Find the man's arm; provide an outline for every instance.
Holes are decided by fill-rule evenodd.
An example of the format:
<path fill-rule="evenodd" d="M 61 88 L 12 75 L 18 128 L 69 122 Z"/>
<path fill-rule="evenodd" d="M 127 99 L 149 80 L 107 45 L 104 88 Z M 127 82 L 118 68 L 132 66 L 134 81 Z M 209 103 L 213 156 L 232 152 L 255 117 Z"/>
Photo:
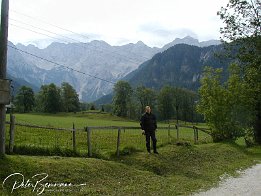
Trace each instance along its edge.
<path fill-rule="evenodd" d="M 157 120 L 155 115 L 154 114 L 155 122 L 155 129 L 157 129 Z"/>
<path fill-rule="evenodd" d="M 142 135 L 145 135 L 144 124 L 144 116 L 142 116 L 140 120 L 140 124 L 142 131 Z"/>
<path fill-rule="evenodd" d="M 142 116 L 140 120 L 140 125 L 142 130 L 144 130 L 144 116 Z"/>

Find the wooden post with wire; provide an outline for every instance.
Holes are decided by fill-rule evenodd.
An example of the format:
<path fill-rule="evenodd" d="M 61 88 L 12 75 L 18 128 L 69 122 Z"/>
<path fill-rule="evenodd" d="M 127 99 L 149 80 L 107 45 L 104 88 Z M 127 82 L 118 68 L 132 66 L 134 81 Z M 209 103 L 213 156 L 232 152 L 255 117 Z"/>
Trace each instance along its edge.
<path fill-rule="evenodd" d="M 6 78 L 7 62 L 7 52 L 8 22 L 9 4 L 9 0 L 2 0 L 1 7 L 1 11 L 0 38 L 0 83 L 3 88 L 0 87 L 0 91 L 2 91 L 0 95 L 0 156 L 5 154 L 5 129 L 6 113 L 6 109 L 5 105 L 10 103 L 10 98 L 5 98 L 4 94 L 8 94 L 8 92 L 10 96 L 10 90 L 9 88 L 9 92 L 5 90 L 6 87 L 5 82 Z"/>
<path fill-rule="evenodd" d="M 116 153 L 118 158 L 120 155 L 120 136 L 121 130 L 119 127 L 118 131 L 117 144 L 117 148 Z"/>
<path fill-rule="evenodd" d="M 92 157 L 92 153 L 91 138 L 91 130 L 88 126 L 86 129 L 87 133 L 87 138 L 88 152 L 88 156 L 91 157 Z"/>
<path fill-rule="evenodd" d="M 179 125 L 177 123 L 176 127 L 177 131 L 177 140 L 179 140 Z"/>
<path fill-rule="evenodd" d="M 198 142 L 198 131 L 197 127 L 193 126 L 194 134 L 194 143 L 197 144 Z"/>
<path fill-rule="evenodd" d="M 168 143 L 171 143 L 171 139 L 170 130 L 170 123 L 168 126 Z"/>
<path fill-rule="evenodd" d="M 12 153 L 13 153 L 14 144 L 15 128 L 15 117 L 12 113 L 10 116 L 10 133 L 9 148 L 9 152 Z"/>
<path fill-rule="evenodd" d="M 73 122 L 72 136 L 73 150 L 75 153 L 76 151 L 76 132 L 75 125 Z"/>

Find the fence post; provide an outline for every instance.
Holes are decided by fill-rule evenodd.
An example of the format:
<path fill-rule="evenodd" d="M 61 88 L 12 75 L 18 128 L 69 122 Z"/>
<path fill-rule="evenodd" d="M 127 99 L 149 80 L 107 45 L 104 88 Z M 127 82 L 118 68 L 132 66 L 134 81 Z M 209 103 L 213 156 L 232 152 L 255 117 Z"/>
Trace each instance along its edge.
<path fill-rule="evenodd" d="M 197 141 L 197 131 L 195 126 L 193 126 L 194 134 L 194 142 L 196 145 Z"/>
<path fill-rule="evenodd" d="M 199 138 L 198 133 L 198 128 L 196 126 L 196 135 L 197 143 Z"/>
<path fill-rule="evenodd" d="M 9 152 L 12 153 L 13 153 L 14 143 L 14 138 L 15 124 L 15 115 L 14 117 L 11 113 L 10 118 L 10 133 L 9 148 Z"/>
<path fill-rule="evenodd" d="M 180 126 L 176 125 L 177 133 L 177 140 L 179 140 L 179 127 Z"/>
<path fill-rule="evenodd" d="M 118 128 L 118 132 L 117 145 L 117 151 L 116 152 L 118 158 L 120 154 L 120 136 L 121 130 L 122 129 Z"/>
<path fill-rule="evenodd" d="M 171 139 L 170 130 L 170 123 L 168 126 L 168 143 L 171 143 Z"/>
<path fill-rule="evenodd" d="M 88 152 L 88 156 L 91 157 L 92 157 L 92 153 L 91 138 L 91 130 L 88 126 L 86 129 L 87 129 L 87 138 Z"/>
<path fill-rule="evenodd" d="M 73 149 L 74 152 L 76 152 L 76 135 L 75 124 L 73 123 L 72 137 Z"/>

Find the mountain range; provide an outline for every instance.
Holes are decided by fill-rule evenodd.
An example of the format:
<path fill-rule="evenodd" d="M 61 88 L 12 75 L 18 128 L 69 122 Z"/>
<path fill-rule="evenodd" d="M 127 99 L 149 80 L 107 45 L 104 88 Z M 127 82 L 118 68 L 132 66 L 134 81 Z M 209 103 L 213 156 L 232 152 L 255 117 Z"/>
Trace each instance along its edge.
<path fill-rule="evenodd" d="M 93 101 L 112 92 L 113 84 L 124 77 L 133 78 L 132 80 L 138 82 L 142 82 L 142 79 L 138 79 L 134 77 L 135 73 L 139 72 L 144 65 L 153 59 L 169 50 L 168 48 L 176 45 L 182 43 L 199 46 L 210 45 L 216 45 L 221 43 L 217 41 L 199 42 L 195 39 L 190 37 L 186 37 L 182 39 L 177 39 L 162 48 L 151 48 L 140 41 L 135 44 L 129 44 L 121 46 L 112 46 L 103 41 L 94 41 L 87 43 L 72 43 L 68 44 L 60 43 L 53 43 L 46 48 L 40 49 L 32 45 L 25 46 L 21 44 L 14 45 L 9 41 L 8 56 L 8 74 L 16 83 L 17 88 L 22 83 L 33 84 L 34 89 L 39 89 L 41 85 L 52 83 L 59 85 L 63 82 L 68 82 L 76 89 L 79 94 L 81 100 L 89 102 Z M 35 57 L 41 57 L 41 59 Z M 102 78 L 103 80 L 97 79 Z"/>
<path fill-rule="evenodd" d="M 145 62 L 137 69 L 127 75 L 124 79 L 128 81 L 133 86 L 139 86 L 143 85 L 147 87 L 155 89 L 159 89 L 166 85 L 168 85 L 193 90 L 197 90 L 200 85 L 200 79 L 202 75 L 203 68 L 206 66 L 210 66 L 214 68 L 223 68 L 225 71 L 231 60 L 224 58 L 219 58 L 218 54 L 221 54 L 223 50 L 223 46 L 222 45 L 203 47 L 193 46 L 185 44 L 177 44 L 161 53 L 154 55 L 153 58 Z"/>
<path fill-rule="evenodd" d="M 228 74 L 226 71 L 228 67 L 232 60 L 223 56 L 223 58 L 219 58 L 225 53 L 223 45 L 214 45 L 206 47 L 201 47 L 184 44 L 177 44 L 162 52 L 155 55 L 149 60 L 140 65 L 139 68 L 130 73 L 122 79 L 129 82 L 133 88 L 139 86 L 143 86 L 157 90 L 159 90 L 164 86 L 168 85 L 180 88 L 185 88 L 193 91 L 197 91 L 200 86 L 200 80 L 202 76 L 203 70 L 205 66 L 209 66 L 215 68 L 223 68 L 223 79 L 227 78 Z M 112 93 L 99 99 L 95 103 L 99 105 L 111 103 L 113 95 Z"/>
<path fill-rule="evenodd" d="M 202 47 L 206 47 L 214 45 L 220 45 L 221 43 L 221 41 L 219 40 L 211 40 L 199 42 L 200 41 L 192 37 L 188 36 L 185 37 L 181 39 L 182 38 L 177 38 L 173 41 L 169 43 L 162 47 L 161 51 L 164 51 L 171 47 L 179 44 L 183 44 L 195 46 Z"/>

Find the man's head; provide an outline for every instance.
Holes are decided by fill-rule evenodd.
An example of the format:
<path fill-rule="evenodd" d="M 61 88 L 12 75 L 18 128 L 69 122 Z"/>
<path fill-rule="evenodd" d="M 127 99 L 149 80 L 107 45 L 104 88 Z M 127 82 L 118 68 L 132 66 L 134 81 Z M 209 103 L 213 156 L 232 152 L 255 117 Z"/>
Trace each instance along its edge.
<path fill-rule="evenodd" d="M 146 114 L 147 113 L 151 113 L 151 109 L 150 106 L 146 106 L 145 109 Z"/>

